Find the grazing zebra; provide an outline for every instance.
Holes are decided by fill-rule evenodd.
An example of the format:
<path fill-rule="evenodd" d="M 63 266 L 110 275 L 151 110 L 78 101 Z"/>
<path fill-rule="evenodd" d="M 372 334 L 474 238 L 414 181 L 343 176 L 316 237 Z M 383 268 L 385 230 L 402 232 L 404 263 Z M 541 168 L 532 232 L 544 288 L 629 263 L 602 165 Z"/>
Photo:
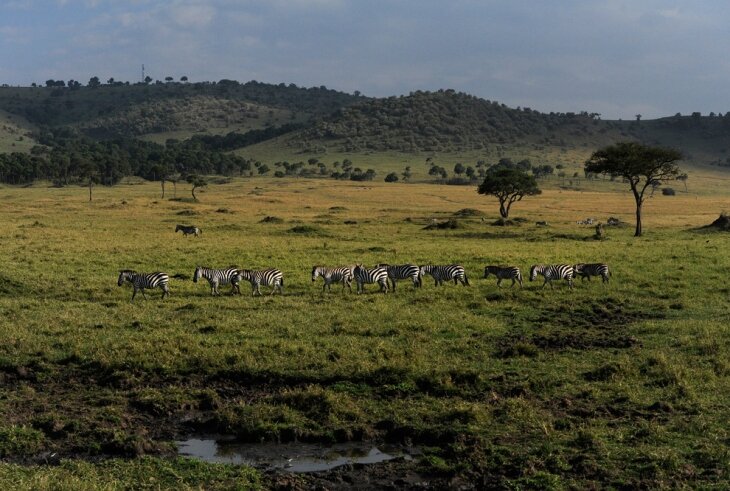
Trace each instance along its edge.
<path fill-rule="evenodd" d="M 387 294 L 388 288 L 388 272 L 386 268 L 377 266 L 371 269 L 368 269 L 359 264 L 355 266 L 353 272 L 354 278 L 357 284 L 357 293 L 359 294 L 364 292 L 364 284 L 369 284 L 378 283 L 380 286 L 380 291 Z"/>
<path fill-rule="evenodd" d="M 344 292 L 345 286 L 347 286 L 351 293 L 351 283 L 353 279 L 352 269 L 348 266 L 330 268 L 322 266 L 314 266 L 312 270 L 312 282 L 316 281 L 317 277 L 322 277 L 324 281 L 323 292 L 327 289 L 331 290 L 331 283 L 342 283 Z"/>
<path fill-rule="evenodd" d="M 468 286 L 469 282 L 462 265 L 444 265 L 440 266 L 426 265 L 420 267 L 420 275 L 430 274 L 435 280 L 435 285 L 438 286 L 444 282 L 453 280 L 455 285 L 461 282 L 463 286 Z"/>
<path fill-rule="evenodd" d="M 523 281 L 520 269 L 514 266 L 501 267 L 499 266 L 486 266 L 484 270 L 484 278 L 486 279 L 491 274 L 495 275 L 497 279 L 497 286 L 501 288 L 501 281 L 504 279 L 512 279 L 511 289 L 514 285 L 517 281 L 522 289 L 523 285 Z"/>
<path fill-rule="evenodd" d="M 422 286 L 422 279 L 419 266 L 412 264 L 396 265 L 378 264 L 374 267 L 381 267 L 386 269 L 388 278 L 392 284 L 392 289 L 394 293 L 396 289 L 396 280 L 404 280 L 411 279 L 415 288 L 418 288 Z"/>
<path fill-rule="evenodd" d="M 244 270 L 238 270 L 238 276 L 239 280 L 246 280 L 250 282 L 252 287 L 252 297 L 257 294 L 262 295 L 260 288 L 261 285 L 274 287 L 269 295 L 273 295 L 278 290 L 283 296 L 283 287 L 284 283 L 282 271 L 274 268 L 258 271 Z"/>
<path fill-rule="evenodd" d="M 131 301 L 133 301 L 138 290 L 140 290 L 145 298 L 146 298 L 144 291 L 146 289 L 152 289 L 159 287 L 162 291 L 162 298 L 169 295 L 169 290 L 168 286 L 169 278 L 167 274 L 161 272 L 157 272 L 148 274 L 144 273 L 137 273 L 131 270 L 121 270 L 118 280 L 118 286 L 122 286 L 125 281 L 132 283 L 133 291 Z"/>
<path fill-rule="evenodd" d="M 543 289 L 549 282 L 552 289 L 553 287 L 552 280 L 566 279 L 571 290 L 573 287 L 573 283 L 574 271 L 573 266 L 562 264 L 560 265 L 532 265 L 530 272 L 530 281 L 534 281 L 539 273 L 544 277 Z"/>
<path fill-rule="evenodd" d="M 176 227 L 175 232 L 182 231 L 184 237 L 191 234 L 196 236 L 196 237 L 200 235 L 202 232 L 198 227 L 181 225 L 178 224 Z"/>
<path fill-rule="evenodd" d="M 240 279 L 238 275 L 238 269 L 232 266 L 224 269 L 213 269 L 197 266 L 193 278 L 193 282 L 197 283 L 200 278 L 204 278 L 209 282 L 211 289 L 211 295 L 220 295 L 217 287 L 230 284 L 232 285 L 231 294 L 237 293 L 240 294 L 240 289 L 238 285 Z"/>
<path fill-rule="evenodd" d="M 587 277 L 590 282 L 591 276 L 601 276 L 603 282 L 609 282 L 610 273 L 608 265 L 603 263 L 594 263 L 588 264 L 580 263 L 573 266 L 575 276 L 581 276 L 581 280 L 584 281 Z"/>

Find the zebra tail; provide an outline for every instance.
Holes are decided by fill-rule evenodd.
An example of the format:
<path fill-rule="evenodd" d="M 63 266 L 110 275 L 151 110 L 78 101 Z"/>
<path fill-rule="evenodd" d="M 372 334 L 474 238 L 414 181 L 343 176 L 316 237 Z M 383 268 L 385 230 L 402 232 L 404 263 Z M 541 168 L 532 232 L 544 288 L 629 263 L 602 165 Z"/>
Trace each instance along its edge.
<path fill-rule="evenodd" d="M 470 284 L 468 280 L 468 278 L 465 273 L 464 277 L 465 283 L 468 286 L 470 286 Z"/>

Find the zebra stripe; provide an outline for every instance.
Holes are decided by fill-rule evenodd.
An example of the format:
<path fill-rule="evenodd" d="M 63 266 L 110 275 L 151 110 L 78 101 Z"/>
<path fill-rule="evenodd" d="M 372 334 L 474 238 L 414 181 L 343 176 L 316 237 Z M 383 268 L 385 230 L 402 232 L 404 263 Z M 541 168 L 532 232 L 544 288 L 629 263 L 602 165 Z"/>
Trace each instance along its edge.
<path fill-rule="evenodd" d="M 179 224 L 176 226 L 175 233 L 182 230 L 183 236 L 187 237 L 186 236 L 191 234 L 197 236 L 203 232 L 198 227 L 192 226 L 191 226 L 179 225 Z"/>
<path fill-rule="evenodd" d="M 332 283 L 342 283 L 344 292 L 345 286 L 347 286 L 351 293 L 351 283 L 353 279 L 353 276 L 351 268 L 347 266 L 341 267 L 333 267 L 333 268 L 321 266 L 314 266 L 312 270 L 312 282 L 315 282 L 318 277 L 322 277 L 324 281 L 323 292 L 327 289 L 331 290 Z"/>
<path fill-rule="evenodd" d="M 562 265 L 532 265 L 530 272 L 530 281 L 534 281 L 539 273 L 545 280 L 543 284 L 543 289 L 548 282 L 553 289 L 552 281 L 557 280 L 566 279 L 571 290 L 573 287 L 574 270 L 572 265 L 560 264 Z"/>
<path fill-rule="evenodd" d="M 382 267 L 386 269 L 390 281 L 392 285 L 392 289 L 395 293 L 396 287 L 396 280 L 405 280 L 409 279 L 412 281 L 415 288 L 422 286 L 422 280 L 419 266 L 412 264 L 397 265 L 379 264 L 374 267 Z"/>
<path fill-rule="evenodd" d="M 232 266 L 224 269 L 213 269 L 197 266 L 193 278 L 193 282 L 197 283 L 200 278 L 204 278 L 208 281 L 211 288 L 211 295 L 220 295 L 217 287 L 230 284 L 232 285 L 231 294 L 237 293 L 240 294 L 238 271 L 238 268 Z"/>
<path fill-rule="evenodd" d="M 604 263 L 590 263 L 588 264 L 581 263 L 574 265 L 574 273 L 576 277 L 580 275 L 583 282 L 587 277 L 590 282 L 591 276 L 600 276 L 603 282 L 609 282 L 610 273 L 608 265 Z"/>
<path fill-rule="evenodd" d="M 356 265 L 353 271 L 354 277 L 357 284 L 357 293 L 359 294 L 364 292 L 364 285 L 376 283 L 380 285 L 380 291 L 387 294 L 388 288 L 388 273 L 386 268 L 377 266 L 371 269 L 367 269 L 361 265 Z"/>
<path fill-rule="evenodd" d="M 268 286 L 274 286 L 270 294 L 273 295 L 277 290 L 283 295 L 283 287 L 284 283 L 283 278 L 283 274 L 280 270 L 273 268 L 264 270 L 257 271 L 247 270 L 238 270 L 238 278 L 242 280 L 246 280 L 250 282 L 252 286 L 252 297 L 257 294 L 262 295 L 260 288 L 261 285 Z"/>
<path fill-rule="evenodd" d="M 421 276 L 428 274 L 434 278 L 436 287 L 444 282 L 453 280 L 455 285 L 460 282 L 465 286 L 469 285 L 468 279 L 465 273 L 464 267 L 460 265 L 440 265 L 436 266 L 430 265 L 421 266 L 420 270 Z"/>
<path fill-rule="evenodd" d="M 146 289 L 152 289 L 159 287 L 162 291 L 162 299 L 169 295 L 169 290 L 168 286 L 169 278 L 167 274 L 160 272 L 148 273 L 137 273 L 131 270 L 121 270 L 118 280 L 118 286 L 122 286 L 125 281 L 130 282 L 133 287 L 133 293 L 131 299 L 133 301 L 138 290 L 142 292 L 144 298 L 146 298 L 144 291 Z"/>
<path fill-rule="evenodd" d="M 486 279 L 491 274 L 495 275 L 497 279 L 497 286 L 500 287 L 502 279 L 512 279 L 511 289 L 514 286 L 515 282 L 519 283 L 521 289 L 523 286 L 523 280 L 520 269 L 514 266 L 508 266 L 504 267 L 498 266 L 486 266 L 484 270 L 484 278 Z"/>

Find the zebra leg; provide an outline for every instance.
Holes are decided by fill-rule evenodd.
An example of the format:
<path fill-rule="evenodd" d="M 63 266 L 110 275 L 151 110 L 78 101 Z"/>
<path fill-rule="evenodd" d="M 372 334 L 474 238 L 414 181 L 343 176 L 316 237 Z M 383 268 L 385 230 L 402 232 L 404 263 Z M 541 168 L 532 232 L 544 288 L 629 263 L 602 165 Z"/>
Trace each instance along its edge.
<path fill-rule="evenodd" d="M 146 295 L 144 289 L 145 288 L 140 288 L 140 292 L 141 292 L 144 299 L 147 300 Z"/>
<path fill-rule="evenodd" d="M 395 278 L 391 278 L 390 281 L 392 284 L 392 291 L 395 292 L 396 290 L 396 282 Z M 386 281 L 386 285 L 389 286 L 390 286 L 387 279 Z"/>
<path fill-rule="evenodd" d="M 497 282 L 497 286 L 500 288 L 501 288 L 501 284 L 502 278 L 498 278 Z M 514 284 L 514 279 L 513 282 L 512 287 Z"/>
<path fill-rule="evenodd" d="M 167 285 L 163 285 L 162 288 L 162 295 L 161 299 L 163 299 L 167 296 L 169 296 L 169 289 Z"/>
<path fill-rule="evenodd" d="M 135 287 L 133 287 L 133 292 L 130 302 L 133 302 L 137 292 L 137 288 Z"/>
<path fill-rule="evenodd" d="M 515 283 L 515 279 L 513 277 L 512 282 L 509 288 L 510 288 L 510 289 L 514 287 Z"/>

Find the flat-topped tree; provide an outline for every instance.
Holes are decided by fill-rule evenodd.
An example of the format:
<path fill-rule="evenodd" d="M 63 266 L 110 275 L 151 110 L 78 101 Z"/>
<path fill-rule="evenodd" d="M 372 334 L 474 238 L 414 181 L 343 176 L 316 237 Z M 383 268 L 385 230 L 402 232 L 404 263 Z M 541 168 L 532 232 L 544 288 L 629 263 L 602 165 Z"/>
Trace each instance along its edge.
<path fill-rule="evenodd" d="M 604 174 L 624 178 L 629 183 L 636 202 L 636 222 L 635 237 L 642 236 L 642 206 L 645 200 L 645 191 L 660 183 L 676 179 L 681 174 L 676 162 L 682 158 L 682 154 L 678 150 L 643 145 L 635 142 L 622 142 L 601 149 L 593 153 L 585 164 L 585 173 Z"/>
<path fill-rule="evenodd" d="M 523 196 L 538 195 L 542 193 L 538 187 L 535 177 L 517 168 L 500 167 L 496 167 L 487 171 L 484 182 L 478 188 L 478 194 L 492 195 L 498 198 L 500 205 L 500 214 L 502 218 L 507 219 L 509 214 L 510 208 L 513 203 L 522 200 Z"/>

